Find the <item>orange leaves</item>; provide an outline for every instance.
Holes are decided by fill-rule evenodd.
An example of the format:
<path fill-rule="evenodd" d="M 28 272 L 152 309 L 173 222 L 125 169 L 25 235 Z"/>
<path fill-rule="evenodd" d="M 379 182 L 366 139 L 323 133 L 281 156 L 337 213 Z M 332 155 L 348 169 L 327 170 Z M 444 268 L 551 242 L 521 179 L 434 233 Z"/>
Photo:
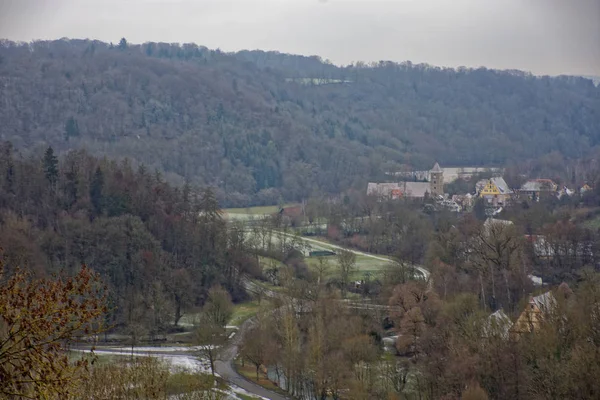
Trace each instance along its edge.
<path fill-rule="evenodd" d="M 77 379 L 79 369 L 85 367 L 86 363 L 70 363 L 64 345 L 81 334 L 99 332 L 101 325 L 101 319 L 106 311 L 104 288 L 100 283 L 99 277 L 85 265 L 76 276 L 68 278 L 44 279 L 34 280 L 25 272 L 18 270 L 6 280 L 3 273 L 3 265 L 0 260 L 0 394 L 39 398 L 67 398 L 74 390 L 73 382 Z"/>

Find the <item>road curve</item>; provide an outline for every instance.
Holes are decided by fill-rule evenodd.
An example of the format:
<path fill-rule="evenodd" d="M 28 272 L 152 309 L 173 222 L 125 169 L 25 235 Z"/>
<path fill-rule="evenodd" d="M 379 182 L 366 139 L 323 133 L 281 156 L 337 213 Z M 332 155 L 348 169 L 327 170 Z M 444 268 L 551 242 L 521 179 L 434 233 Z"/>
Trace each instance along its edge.
<path fill-rule="evenodd" d="M 247 329 L 254 323 L 254 319 L 250 318 L 243 323 L 237 333 L 221 351 L 218 358 L 215 363 L 215 371 L 225 380 L 257 396 L 273 400 L 289 400 L 289 398 L 269 390 L 242 377 L 235 369 L 233 364 L 239 350 L 239 346 Z"/>
<path fill-rule="evenodd" d="M 273 400 L 289 400 L 289 398 L 265 388 L 248 380 L 240 375 L 235 369 L 233 364 L 239 350 L 239 346 L 243 339 L 245 332 L 251 327 L 254 322 L 254 318 L 250 318 L 243 323 L 237 333 L 221 351 L 218 359 L 215 363 L 215 370 L 225 380 L 255 395 Z M 311 242 L 323 247 L 327 247 L 340 250 L 347 250 L 357 255 L 368 257 L 387 262 L 393 262 L 388 258 L 347 248 L 310 238 L 300 236 L 300 239 L 306 242 Z M 425 280 L 429 280 L 430 275 L 429 271 L 419 266 L 414 266 L 423 276 Z M 279 234 L 291 237 L 297 237 L 295 235 L 279 231 Z M 388 310 L 389 306 L 377 306 Z"/>

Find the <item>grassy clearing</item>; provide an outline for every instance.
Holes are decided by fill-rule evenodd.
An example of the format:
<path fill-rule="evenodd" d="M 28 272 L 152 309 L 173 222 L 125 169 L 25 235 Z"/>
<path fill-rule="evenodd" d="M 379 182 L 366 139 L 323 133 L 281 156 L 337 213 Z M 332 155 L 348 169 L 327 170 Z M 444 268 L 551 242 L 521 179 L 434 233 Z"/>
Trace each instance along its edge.
<path fill-rule="evenodd" d="M 90 352 L 74 351 L 68 351 L 68 357 L 70 362 L 80 361 L 78 360 L 87 359 L 90 363 L 95 357 L 94 365 L 111 365 L 118 361 L 118 360 L 122 360 L 124 356 L 130 356 L 127 354 L 120 355 L 114 354 L 109 354 L 95 353 L 93 358 Z"/>
<path fill-rule="evenodd" d="M 367 256 L 368 255 L 356 255 L 356 271 L 351 277 L 358 280 L 364 277 L 364 274 L 368 272 L 373 276 L 379 273 L 393 261 L 383 256 L 376 256 L 385 260 Z M 317 244 L 310 243 L 313 249 L 320 249 L 331 250 L 337 253 L 341 250 L 331 247 L 331 243 L 323 242 L 319 237 L 320 242 L 317 246 Z M 335 271 L 337 264 L 337 256 L 328 256 L 327 259 L 329 260 L 330 270 Z M 315 267 L 318 263 L 319 257 L 306 257 L 305 259 L 309 267 Z"/>
<path fill-rule="evenodd" d="M 365 256 L 358 255 L 356 261 L 357 270 L 355 274 L 356 276 L 363 277 L 366 272 L 370 273 L 374 276 L 375 274 L 379 274 L 383 269 L 389 265 L 393 261 L 385 261 L 372 258 Z"/>
<path fill-rule="evenodd" d="M 586 221 L 583 224 L 583 226 L 591 230 L 596 230 L 600 229 L 600 215 L 599 215 L 594 218 Z"/>
<path fill-rule="evenodd" d="M 246 320 L 256 314 L 261 306 L 256 299 L 251 301 L 237 304 L 234 304 L 232 318 L 227 324 L 233 326 L 238 326 Z M 183 316 L 181 320 L 180 325 L 189 327 L 191 330 L 199 321 L 202 313 L 191 313 Z M 188 331 L 179 335 L 184 336 L 184 337 L 177 337 L 177 341 L 183 341 L 186 337 L 192 335 Z M 272 290 L 276 290 L 276 287 L 271 287 L 268 285 L 261 282 L 259 283 L 265 287 Z M 267 300 L 262 300 L 262 306 L 266 306 L 268 304 Z"/>
<path fill-rule="evenodd" d="M 261 256 L 259 256 L 259 263 L 262 269 L 268 269 L 273 267 L 278 268 L 284 266 L 284 264 L 277 260 L 272 258 Z"/>
<path fill-rule="evenodd" d="M 271 284 L 267 282 L 256 280 L 251 281 L 256 285 L 261 287 L 264 289 L 269 290 L 275 292 L 280 292 L 284 290 L 285 289 L 281 286 L 276 286 Z"/>
<path fill-rule="evenodd" d="M 385 256 L 381 255 L 374 255 L 378 258 L 376 258 L 365 255 L 356 255 L 356 265 L 359 270 L 361 274 L 367 271 L 374 273 L 374 272 L 378 272 L 388 265 L 394 261 Z M 340 251 L 330 246 L 335 245 L 335 244 L 330 242 L 327 238 L 321 237 L 315 237 L 314 239 L 320 241 L 319 247 L 328 248 L 336 252 Z M 382 258 L 386 260 L 377 259 L 379 258 Z M 336 257 L 332 257 L 333 260 Z"/>
<path fill-rule="evenodd" d="M 364 279 L 366 273 L 371 273 L 371 279 L 376 278 L 389 263 L 388 262 L 358 255 L 356 259 L 356 270 L 351 276 L 351 280 L 359 280 Z M 333 278 L 337 276 L 338 272 L 337 268 L 338 264 L 336 256 L 326 257 L 328 260 L 328 269 L 324 276 L 325 279 Z M 316 273 L 318 269 L 316 269 L 319 264 L 318 257 L 306 257 L 305 261 L 310 270 Z"/>
<path fill-rule="evenodd" d="M 223 211 L 228 214 L 244 214 L 257 216 L 275 213 L 279 211 L 280 207 L 279 205 L 273 205 L 271 206 L 261 206 L 245 208 L 234 208 L 224 209 Z M 299 205 L 297 204 L 291 203 L 283 205 L 283 207 L 291 207 Z"/>
<path fill-rule="evenodd" d="M 264 307 L 266 304 L 266 300 L 262 300 L 260 305 L 256 299 L 252 301 L 238 304 L 235 305 L 232 317 L 228 325 L 234 326 L 238 326 L 242 324 L 245 320 L 257 314 L 261 307 Z"/>
<path fill-rule="evenodd" d="M 194 326 L 198 324 L 200 317 L 200 312 L 191 312 L 183 315 L 180 320 L 179 323 L 180 326 L 187 327 Z"/>
<path fill-rule="evenodd" d="M 226 383 L 219 378 L 215 379 L 211 375 L 185 372 L 178 372 L 174 373 L 171 373 L 168 378 L 166 391 L 168 395 L 178 395 L 190 393 L 194 393 L 196 391 L 206 391 L 215 387 L 215 381 L 216 379 L 216 385 L 219 390 L 223 390 L 227 389 Z"/>

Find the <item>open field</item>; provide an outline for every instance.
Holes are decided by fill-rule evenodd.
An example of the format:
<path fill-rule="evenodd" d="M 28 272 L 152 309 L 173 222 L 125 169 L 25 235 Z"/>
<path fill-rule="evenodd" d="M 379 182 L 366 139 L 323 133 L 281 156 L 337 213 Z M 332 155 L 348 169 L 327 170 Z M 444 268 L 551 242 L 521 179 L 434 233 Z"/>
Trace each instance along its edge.
<path fill-rule="evenodd" d="M 284 265 L 284 264 L 277 260 L 272 258 L 261 256 L 259 256 L 259 263 L 263 269 L 267 269 L 273 267 L 279 268 L 280 267 Z"/>
<path fill-rule="evenodd" d="M 233 313 L 228 325 L 234 329 L 247 319 L 251 317 L 257 313 L 260 307 L 257 300 L 253 300 L 243 303 L 235 304 L 233 308 Z M 200 320 L 201 312 L 185 314 L 181 319 L 179 325 L 186 327 L 194 327 Z"/>
<path fill-rule="evenodd" d="M 600 229 L 600 215 L 597 216 L 584 222 L 583 225 L 584 227 L 589 229 L 594 230 Z"/>
<path fill-rule="evenodd" d="M 356 256 L 356 271 L 353 275 L 353 279 L 360 279 L 368 272 L 374 275 L 380 272 L 393 261 L 386 256 L 373 255 L 360 252 L 355 252 Z M 340 247 L 334 244 L 327 242 L 322 238 L 311 238 L 301 237 L 308 245 L 306 261 L 309 266 L 314 266 L 318 264 L 319 257 L 312 257 L 308 256 L 308 252 L 312 250 L 329 250 L 337 253 L 340 251 Z M 330 268 L 335 274 L 335 269 L 337 262 L 336 256 L 327 256 L 325 258 L 329 261 Z"/>
<path fill-rule="evenodd" d="M 319 257 L 309 256 L 309 252 L 322 250 L 331 251 L 337 253 L 340 251 L 341 247 L 335 244 L 327 242 L 322 238 L 298 236 L 292 233 L 274 232 L 272 239 L 274 243 L 278 243 L 285 236 L 287 241 L 295 239 L 300 241 L 304 244 L 301 250 L 305 257 L 305 261 L 310 268 L 314 268 L 318 263 Z M 394 261 L 388 257 L 365 253 L 352 250 L 356 255 L 356 272 L 353 274 L 352 279 L 361 280 L 366 272 L 371 273 L 373 277 L 381 271 L 388 265 Z M 335 274 L 335 269 L 337 262 L 336 256 L 325 256 L 330 266 L 330 273 Z M 262 257 L 260 261 L 263 268 L 267 267 L 274 263 L 281 265 L 277 261 Z M 252 235 L 251 230 L 246 233 Z"/>
<path fill-rule="evenodd" d="M 82 359 L 86 359 L 90 362 L 95 359 L 94 364 L 97 365 L 109 365 L 115 363 L 119 359 L 123 357 L 122 355 L 110 354 L 99 353 L 95 353 L 94 358 L 90 353 L 86 352 L 70 350 L 68 354 L 69 361 L 73 362 Z M 130 354 L 127 355 L 130 356 Z"/>
<path fill-rule="evenodd" d="M 370 273 L 372 278 L 376 278 L 390 262 L 375 259 L 360 255 L 356 255 L 356 269 L 350 278 L 354 280 L 359 280 L 363 279 L 366 273 Z M 338 264 L 336 255 L 323 257 L 327 260 L 328 266 L 327 273 L 325 274 L 325 278 L 332 278 L 337 276 L 337 266 Z M 313 272 L 315 269 L 319 263 L 319 257 L 308 257 L 304 259 L 306 263 Z"/>
<path fill-rule="evenodd" d="M 260 310 L 261 306 L 257 300 L 251 300 L 253 301 L 237 304 L 234 307 L 234 311 L 231 319 L 229 323 L 230 326 L 239 326 L 247 319 L 255 315 Z M 266 306 L 266 299 L 261 301 L 262 306 Z"/>
<path fill-rule="evenodd" d="M 270 215 L 277 213 L 280 209 L 280 205 L 273 205 L 271 206 L 260 206 L 245 208 L 233 208 L 223 209 L 224 218 L 228 220 L 238 220 L 245 221 L 253 219 L 258 219 Z M 291 207 L 296 206 L 299 204 L 290 203 L 288 204 L 284 204 L 283 207 Z"/>

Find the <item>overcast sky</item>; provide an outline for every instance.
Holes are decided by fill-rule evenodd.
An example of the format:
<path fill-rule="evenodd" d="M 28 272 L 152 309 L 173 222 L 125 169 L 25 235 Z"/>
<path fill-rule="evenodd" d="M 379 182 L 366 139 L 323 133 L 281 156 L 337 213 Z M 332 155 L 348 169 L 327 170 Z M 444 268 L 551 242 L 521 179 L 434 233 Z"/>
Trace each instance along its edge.
<path fill-rule="evenodd" d="M 600 75 L 600 0 L 0 0 L 0 38 L 24 41 L 37 39 L 88 38 L 116 42 L 122 37 L 133 43 L 149 41 L 188 42 L 229 51 L 244 49 L 276 50 L 289 53 L 320 56 L 337 64 L 345 64 L 355 61 L 408 60 L 442 66 L 484 66 L 503 69 L 520 69 L 539 74 L 556 74 Z"/>

